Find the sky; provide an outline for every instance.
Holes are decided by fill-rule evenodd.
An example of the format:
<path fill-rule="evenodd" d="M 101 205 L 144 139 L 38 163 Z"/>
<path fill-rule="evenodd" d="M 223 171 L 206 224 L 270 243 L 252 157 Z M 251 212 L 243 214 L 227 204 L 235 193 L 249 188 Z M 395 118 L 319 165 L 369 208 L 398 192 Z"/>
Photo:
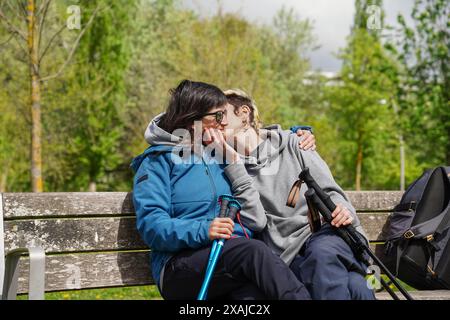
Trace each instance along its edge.
<path fill-rule="evenodd" d="M 219 1 L 215 0 L 182 0 L 182 6 L 193 10 L 202 16 L 210 16 L 217 12 L 218 4 L 220 2 L 224 12 L 237 13 L 250 21 L 265 24 L 270 24 L 276 12 L 284 6 L 288 8 L 293 8 L 301 18 L 307 18 L 313 21 L 314 25 L 313 32 L 320 48 L 308 54 L 311 64 L 312 70 L 317 70 L 328 72 L 335 72 L 339 71 L 341 63 L 335 56 L 341 48 L 345 47 L 346 42 L 346 38 L 349 34 L 351 26 L 353 22 L 354 10 L 354 0 L 223 0 Z M 414 2 L 414 0 L 385 0 L 383 4 L 386 15 L 385 24 L 396 26 L 396 18 L 399 13 L 403 14 L 407 18 L 406 21 L 410 22 L 409 16 Z"/>

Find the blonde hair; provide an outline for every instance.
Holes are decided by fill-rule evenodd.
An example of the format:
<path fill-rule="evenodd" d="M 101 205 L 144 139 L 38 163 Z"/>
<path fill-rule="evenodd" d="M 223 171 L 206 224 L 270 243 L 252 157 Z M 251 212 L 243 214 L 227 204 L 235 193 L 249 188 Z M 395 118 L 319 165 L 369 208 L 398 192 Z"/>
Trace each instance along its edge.
<path fill-rule="evenodd" d="M 229 103 L 235 107 L 235 113 L 236 109 L 246 104 L 251 110 L 250 119 L 250 124 L 257 132 L 262 126 L 257 106 L 255 102 L 251 96 L 242 90 L 237 88 L 235 89 L 229 89 L 223 92 L 227 98 Z"/>

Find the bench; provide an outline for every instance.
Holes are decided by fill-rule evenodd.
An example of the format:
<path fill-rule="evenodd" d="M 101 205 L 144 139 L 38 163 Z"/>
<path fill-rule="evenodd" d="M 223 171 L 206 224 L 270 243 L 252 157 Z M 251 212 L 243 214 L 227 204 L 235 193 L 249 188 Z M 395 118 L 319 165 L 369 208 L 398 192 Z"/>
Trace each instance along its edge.
<path fill-rule="evenodd" d="M 122 192 L 74 193 L 65 192 L 61 193 L 0 193 L 0 288 L 4 285 L 3 299 L 15 299 L 17 293 L 29 293 L 29 299 L 43 299 L 44 292 L 144 285 L 154 284 L 149 267 L 149 249 L 140 238 L 135 226 L 135 215 L 132 202 L 131 193 Z M 383 243 L 383 228 L 392 209 L 400 200 L 402 192 L 396 191 L 368 191 L 358 192 L 352 191 L 348 194 L 369 237 L 373 248 L 379 243 Z M 450 299 L 450 289 L 436 291 L 411 291 L 414 298 L 421 299 Z M 377 293 L 378 299 L 391 299 L 386 292 Z M 5 264 L 2 258 L 7 255 L 6 264 L 7 274 L 3 276 Z"/>

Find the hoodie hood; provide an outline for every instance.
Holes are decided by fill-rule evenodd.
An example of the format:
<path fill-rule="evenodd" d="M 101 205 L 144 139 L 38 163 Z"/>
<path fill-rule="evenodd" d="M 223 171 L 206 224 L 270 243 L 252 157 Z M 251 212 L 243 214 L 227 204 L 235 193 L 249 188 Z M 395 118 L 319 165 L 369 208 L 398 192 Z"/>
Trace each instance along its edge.
<path fill-rule="evenodd" d="M 183 138 L 169 133 L 163 129 L 158 126 L 159 121 L 164 114 L 165 113 L 161 113 L 151 120 L 145 131 L 144 135 L 145 139 L 151 146 L 146 149 L 143 153 L 133 159 L 130 166 L 136 173 L 142 162 L 146 157 L 149 153 L 157 151 L 171 151 L 175 146 L 182 147 Z"/>
<path fill-rule="evenodd" d="M 251 152 L 249 156 L 241 157 L 248 168 L 255 169 L 259 169 L 263 168 L 268 164 L 277 158 L 281 152 L 285 149 L 289 141 L 290 131 L 283 131 L 280 125 L 273 125 L 260 130 L 260 135 L 263 140 L 256 149 Z"/>
<path fill-rule="evenodd" d="M 164 113 L 161 113 L 151 120 L 149 124 L 146 129 L 144 136 L 146 141 L 151 145 L 157 145 L 174 146 L 178 145 L 182 142 L 182 138 L 174 135 L 166 131 L 159 127 L 159 122 Z"/>

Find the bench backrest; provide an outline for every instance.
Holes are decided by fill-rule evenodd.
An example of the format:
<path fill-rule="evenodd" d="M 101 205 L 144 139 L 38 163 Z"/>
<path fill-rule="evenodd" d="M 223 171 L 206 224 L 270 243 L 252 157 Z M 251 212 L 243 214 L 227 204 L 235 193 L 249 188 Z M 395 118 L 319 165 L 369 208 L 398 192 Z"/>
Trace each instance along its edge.
<path fill-rule="evenodd" d="M 16 248 L 39 245 L 45 249 L 47 255 L 46 262 L 46 291 L 50 291 L 153 284 L 149 263 L 149 249 L 141 240 L 135 226 L 135 216 L 130 193 L 121 192 L 73 193 L 2 193 L 0 206 L 3 210 L 4 246 L 6 252 Z M 356 210 L 369 239 L 374 242 L 383 242 L 383 228 L 390 211 L 400 200 L 402 192 L 396 191 L 374 191 L 356 192 L 347 192 Z M 27 292 L 27 257 L 21 264 L 19 293 Z"/>

